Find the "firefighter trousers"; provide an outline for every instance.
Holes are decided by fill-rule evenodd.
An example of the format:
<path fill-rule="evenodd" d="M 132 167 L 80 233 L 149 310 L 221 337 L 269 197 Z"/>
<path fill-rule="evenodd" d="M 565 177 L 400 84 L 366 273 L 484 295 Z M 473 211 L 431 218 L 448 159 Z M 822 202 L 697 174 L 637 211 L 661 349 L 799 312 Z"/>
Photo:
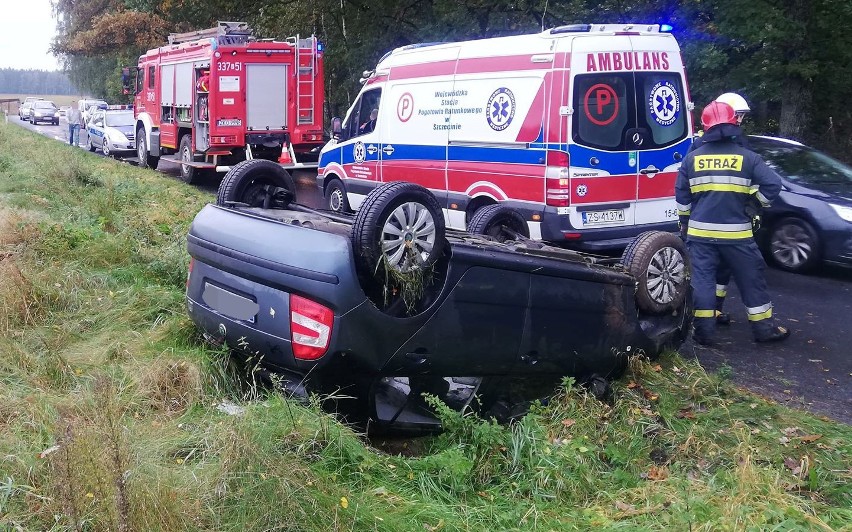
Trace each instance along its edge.
<path fill-rule="evenodd" d="M 722 244 L 690 240 L 687 244 L 692 263 L 692 276 L 691 281 L 695 313 L 694 325 L 696 334 L 706 339 L 714 338 L 715 329 L 717 275 L 722 267 L 728 266 L 738 288 L 747 311 L 753 334 L 756 338 L 772 330 L 772 304 L 768 294 L 764 272 L 765 262 L 755 242 L 751 240 L 740 243 Z"/>

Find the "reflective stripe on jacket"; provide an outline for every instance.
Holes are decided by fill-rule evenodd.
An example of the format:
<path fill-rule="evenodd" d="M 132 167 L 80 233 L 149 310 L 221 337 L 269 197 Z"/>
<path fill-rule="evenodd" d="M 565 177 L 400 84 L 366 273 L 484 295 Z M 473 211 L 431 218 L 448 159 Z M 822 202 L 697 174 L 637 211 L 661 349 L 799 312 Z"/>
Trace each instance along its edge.
<path fill-rule="evenodd" d="M 781 177 L 765 164 L 761 157 L 744 146 L 734 137 L 722 135 L 717 126 L 711 129 L 683 159 L 675 185 L 676 202 L 679 216 L 689 216 L 687 238 L 720 243 L 739 243 L 753 238 L 751 220 L 746 213 L 746 204 L 752 192 L 766 206 L 779 195 L 781 188 Z M 732 129 L 724 128 L 726 134 Z"/>

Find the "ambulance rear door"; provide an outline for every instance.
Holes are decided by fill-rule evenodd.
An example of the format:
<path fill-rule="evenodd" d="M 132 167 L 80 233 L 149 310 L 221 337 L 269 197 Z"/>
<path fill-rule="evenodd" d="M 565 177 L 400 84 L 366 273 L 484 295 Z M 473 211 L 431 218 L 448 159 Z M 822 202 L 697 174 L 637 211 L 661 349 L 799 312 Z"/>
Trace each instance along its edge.
<path fill-rule="evenodd" d="M 569 143 L 571 206 L 568 210 L 572 227 L 582 231 L 595 231 L 599 239 L 616 235 L 618 229 L 629 228 L 634 225 L 639 173 L 637 149 L 644 141 L 641 132 L 637 130 L 637 101 L 633 64 L 633 50 L 630 35 L 595 35 L 581 34 L 567 41 L 571 43 L 569 99 L 571 122 Z"/>
<path fill-rule="evenodd" d="M 638 106 L 637 121 L 637 131 L 641 132 L 643 143 L 637 150 L 637 165 L 639 169 L 637 202 L 635 212 L 636 225 L 677 222 L 677 214 L 673 196 L 676 177 L 680 162 L 691 144 L 691 131 L 688 95 L 681 56 L 674 38 L 668 34 L 632 36 L 634 46 L 636 91 Z"/>

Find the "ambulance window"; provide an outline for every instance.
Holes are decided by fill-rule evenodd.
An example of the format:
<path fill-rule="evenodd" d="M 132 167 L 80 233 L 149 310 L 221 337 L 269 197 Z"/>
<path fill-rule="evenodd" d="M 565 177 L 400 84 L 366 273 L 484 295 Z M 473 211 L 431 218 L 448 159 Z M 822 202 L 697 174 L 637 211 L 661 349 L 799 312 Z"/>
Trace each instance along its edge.
<path fill-rule="evenodd" d="M 576 142 L 591 147 L 615 150 L 622 149 L 624 135 L 635 106 L 631 93 L 633 85 L 632 74 L 601 75 L 593 74 L 591 75 L 578 75 L 575 80 L 573 103 L 573 137 Z"/>
<path fill-rule="evenodd" d="M 148 88 L 152 89 L 155 88 L 155 66 L 149 66 L 148 69 L 147 82 L 148 80 Z"/>
<path fill-rule="evenodd" d="M 685 103 L 680 76 L 675 73 L 647 72 L 637 72 L 636 77 L 639 106 L 645 110 L 640 112 L 638 127 L 650 130 L 652 147 L 662 147 L 684 139 L 687 133 L 685 113 Z"/>
<path fill-rule="evenodd" d="M 347 133 L 347 138 L 351 138 L 368 133 L 372 132 L 375 128 L 378 121 L 378 112 L 381 96 L 381 89 L 376 89 L 364 92 L 353 107 L 344 129 Z"/>

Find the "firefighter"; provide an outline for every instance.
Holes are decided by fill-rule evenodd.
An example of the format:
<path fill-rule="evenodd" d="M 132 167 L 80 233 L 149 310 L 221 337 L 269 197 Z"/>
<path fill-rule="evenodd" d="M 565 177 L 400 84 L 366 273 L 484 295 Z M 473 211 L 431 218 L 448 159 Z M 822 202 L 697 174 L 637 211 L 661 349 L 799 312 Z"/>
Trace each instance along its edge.
<path fill-rule="evenodd" d="M 730 266 L 748 313 L 754 339 L 758 342 L 781 341 L 789 336 L 789 329 L 773 325 L 772 308 L 763 274 L 765 263 L 753 238 L 751 217 L 749 212 L 752 188 L 757 188 L 753 196 L 765 206 L 779 195 L 781 188 L 781 179 L 758 155 L 739 144 L 731 134 L 741 134 L 734 109 L 726 103 L 713 101 L 704 109 L 701 119 L 705 132 L 700 145 L 686 155 L 680 168 L 675 187 L 676 200 L 692 261 L 692 284 L 695 310 L 694 339 L 699 344 L 711 346 L 714 342 L 716 315 L 715 289 L 717 269 L 722 261 Z"/>
<path fill-rule="evenodd" d="M 730 324 L 731 319 L 729 314 L 724 312 L 724 305 L 731 276 L 731 271 L 728 265 L 722 262 L 717 269 L 716 288 L 716 298 L 715 317 L 717 324 L 726 326 Z M 750 112 L 750 108 L 745 98 L 736 93 L 727 92 L 718 96 L 714 101 L 725 103 L 731 106 L 734 110 L 736 118 L 736 126 L 741 127 L 745 116 Z M 742 131 L 737 131 L 729 124 L 724 124 L 720 126 L 726 129 L 725 134 L 743 147 L 747 147 L 746 137 Z M 752 220 L 753 231 L 758 229 L 760 220 L 760 205 L 758 201 L 756 207 L 752 207 L 754 214 Z M 703 130 L 696 137 L 689 151 L 698 148 L 703 142 L 702 137 Z M 755 205 L 756 200 L 751 202 L 751 205 Z"/>

